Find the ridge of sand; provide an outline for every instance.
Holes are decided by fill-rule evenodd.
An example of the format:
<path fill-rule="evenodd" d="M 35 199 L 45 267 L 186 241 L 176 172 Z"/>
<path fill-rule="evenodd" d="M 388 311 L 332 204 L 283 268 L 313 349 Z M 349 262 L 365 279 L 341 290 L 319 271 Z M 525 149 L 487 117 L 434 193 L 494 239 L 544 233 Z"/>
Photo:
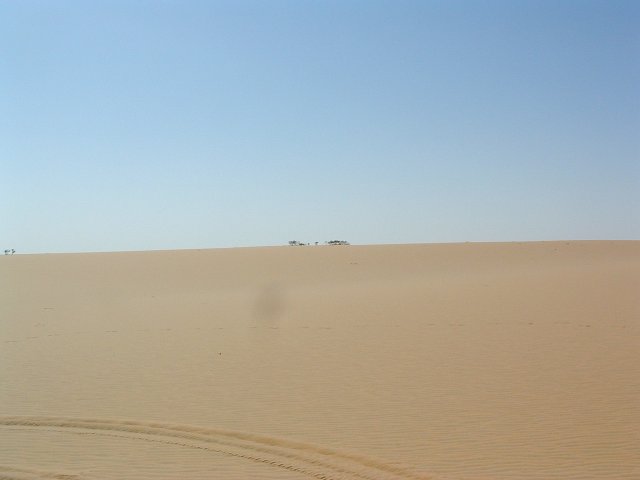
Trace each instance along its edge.
<path fill-rule="evenodd" d="M 640 473 L 640 241 L 572 241 L 566 242 L 287 247 L 76 254 L 18 255 L 0 258 L 0 478 L 144 479 L 148 478 L 375 479 L 438 478 L 465 479 L 633 479 Z"/>

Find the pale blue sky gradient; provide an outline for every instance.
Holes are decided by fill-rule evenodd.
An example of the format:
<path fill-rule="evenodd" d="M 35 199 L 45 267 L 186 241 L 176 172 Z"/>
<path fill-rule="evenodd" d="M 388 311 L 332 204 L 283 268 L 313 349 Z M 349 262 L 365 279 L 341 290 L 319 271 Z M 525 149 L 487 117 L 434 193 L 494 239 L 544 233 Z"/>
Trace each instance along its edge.
<path fill-rule="evenodd" d="M 0 199 L 4 208 L 0 220 L 0 246 L 20 253 L 198 248 L 286 244 L 287 240 L 318 241 L 344 239 L 356 243 L 393 243 L 578 239 L 640 239 L 640 1 L 306 1 L 0 1 Z"/>

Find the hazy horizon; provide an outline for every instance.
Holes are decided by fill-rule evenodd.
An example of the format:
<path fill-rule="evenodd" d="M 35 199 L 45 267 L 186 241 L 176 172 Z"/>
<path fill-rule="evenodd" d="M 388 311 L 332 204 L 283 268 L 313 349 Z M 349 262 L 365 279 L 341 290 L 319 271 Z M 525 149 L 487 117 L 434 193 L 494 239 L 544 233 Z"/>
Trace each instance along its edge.
<path fill-rule="evenodd" d="M 215 246 L 210 246 L 179 248 L 163 248 L 120 250 L 92 250 L 25 252 L 15 250 L 13 254 L 8 253 L 4 255 L 43 255 L 66 254 L 92 254 L 149 253 L 201 251 L 214 250 L 259 249 L 267 249 L 283 247 L 290 248 L 321 247 L 344 248 L 340 246 L 333 246 L 325 242 L 320 242 L 316 245 L 312 242 L 300 245 L 290 246 L 287 241 L 279 244 L 259 245 Z M 606 239 L 553 239 L 547 240 L 475 241 L 431 242 L 378 243 L 356 243 L 348 242 L 347 246 L 368 247 L 393 247 L 432 246 L 481 245 L 511 245 L 518 244 L 527 245 L 564 244 L 615 243 L 635 243 L 640 241 L 636 239 L 620 239 L 616 240 Z"/>
<path fill-rule="evenodd" d="M 0 2 L 0 41 L 4 46 L 0 69 L 0 156 L 2 160 L 0 246 L 24 253 L 155 250 L 284 245 L 290 240 L 310 242 L 343 239 L 355 244 L 376 244 L 564 240 L 640 240 L 640 3 L 629 1 L 506 2 L 364 1 L 297 2 L 283 1 Z"/>

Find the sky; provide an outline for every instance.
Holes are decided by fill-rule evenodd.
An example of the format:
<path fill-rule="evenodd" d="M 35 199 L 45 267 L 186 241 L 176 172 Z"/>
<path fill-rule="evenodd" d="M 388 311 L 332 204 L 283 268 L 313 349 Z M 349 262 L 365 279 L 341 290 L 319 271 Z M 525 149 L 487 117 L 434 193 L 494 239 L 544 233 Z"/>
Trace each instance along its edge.
<path fill-rule="evenodd" d="M 311 242 L 338 239 L 357 244 L 588 239 L 640 239 L 640 1 L 409 0 L 57 1 L 0 1 L 0 246 L 24 253 L 175 249 L 283 245 L 292 240 Z"/>

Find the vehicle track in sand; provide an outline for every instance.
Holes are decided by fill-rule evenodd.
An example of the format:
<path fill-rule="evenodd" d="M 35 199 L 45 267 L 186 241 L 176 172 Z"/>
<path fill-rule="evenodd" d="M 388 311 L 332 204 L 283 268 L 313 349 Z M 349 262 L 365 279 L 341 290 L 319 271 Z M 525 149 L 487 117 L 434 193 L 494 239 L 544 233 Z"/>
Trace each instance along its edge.
<path fill-rule="evenodd" d="M 39 429 L 53 430 L 85 435 L 98 435 L 160 443 L 213 452 L 286 470 L 322 480 L 426 480 L 430 477 L 418 474 L 402 467 L 386 463 L 361 455 L 342 452 L 329 448 L 268 436 L 218 429 L 166 423 L 108 419 L 31 416 L 0 416 L 0 427 Z M 36 471 L 14 471 L 0 469 L 0 478 L 26 478 L 31 474 L 33 478 L 77 478 L 73 476 L 57 476 L 45 472 L 43 476 L 38 477 Z"/>
<path fill-rule="evenodd" d="M 82 480 L 82 476 L 75 474 L 53 472 L 7 465 L 0 465 L 0 480 L 41 480 L 45 479 L 58 480 Z"/>

